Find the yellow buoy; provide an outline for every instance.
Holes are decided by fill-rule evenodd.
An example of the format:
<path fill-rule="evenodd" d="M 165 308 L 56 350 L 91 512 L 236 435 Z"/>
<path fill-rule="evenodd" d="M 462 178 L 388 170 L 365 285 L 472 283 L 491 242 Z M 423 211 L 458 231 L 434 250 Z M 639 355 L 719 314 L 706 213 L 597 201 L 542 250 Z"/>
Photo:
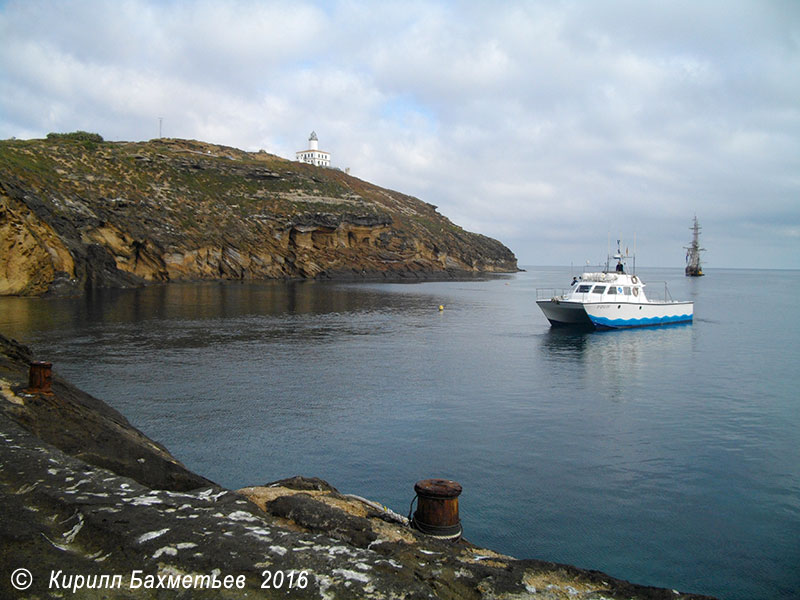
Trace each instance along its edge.
<path fill-rule="evenodd" d="M 438 311 L 442 311 L 444 310 L 444 306 L 443 305 L 439 305 L 438 309 L 440 310 Z"/>

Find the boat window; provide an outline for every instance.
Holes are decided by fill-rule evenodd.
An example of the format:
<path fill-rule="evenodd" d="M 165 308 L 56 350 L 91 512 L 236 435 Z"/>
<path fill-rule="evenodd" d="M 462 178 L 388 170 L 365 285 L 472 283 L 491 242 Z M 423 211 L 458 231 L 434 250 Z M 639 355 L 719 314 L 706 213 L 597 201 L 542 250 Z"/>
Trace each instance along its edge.
<path fill-rule="evenodd" d="M 629 296 L 631 295 L 631 287 L 624 287 L 624 295 Z"/>
<path fill-rule="evenodd" d="M 578 293 L 588 293 L 591 289 L 592 285 L 580 285 L 577 290 Z"/>
<path fill-rule="evenodd" d="M 606 287 L 607 286 L 596 285 L 592 291 L 592 292 L 597 294 L 601 294 L 605 291 Z"/>
<path fill-rule="evenodd" d="M 617 287 L 613 286 L 609 286 L 608 292 L 606 292 L 610 295 L 616 295 L 617 293 Z"/>

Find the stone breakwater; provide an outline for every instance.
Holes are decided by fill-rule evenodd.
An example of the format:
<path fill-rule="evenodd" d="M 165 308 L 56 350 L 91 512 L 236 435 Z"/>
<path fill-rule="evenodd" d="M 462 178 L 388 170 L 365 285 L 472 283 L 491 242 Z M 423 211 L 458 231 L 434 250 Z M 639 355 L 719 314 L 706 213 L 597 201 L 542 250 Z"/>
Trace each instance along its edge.
<path fill-rule="evenodd" d="M 237 491 L 227 490 L 187 470 L 162 447 L 131 426 L 121 414 L 55 376 L 51 395 L 26 392 L 30 351 L 0 335 L 0 499 L 4 508 L 0 526 L 0 598 L 74 597 L 79 598 L 250 598 L 388 599 L 393 598 L 503 599 L 699 599 L 705 597 L 627 583 L 602 573 L 536 560 L 520 560 L 466 543 L 447 544 L 409 529 L 403 518 L 369 501 L 342 494 L 322 480 L 297 477 Z"/>

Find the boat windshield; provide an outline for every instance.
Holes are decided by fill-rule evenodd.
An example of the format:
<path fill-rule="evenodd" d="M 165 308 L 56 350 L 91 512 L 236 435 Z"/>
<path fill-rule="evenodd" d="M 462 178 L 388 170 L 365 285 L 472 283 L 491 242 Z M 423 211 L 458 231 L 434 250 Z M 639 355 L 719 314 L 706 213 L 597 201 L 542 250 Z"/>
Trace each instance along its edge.
<path fill-rule="evenodd" d="M 605 292 L 606 286 L 598 285 L 597 286 L 596 285 L 592 291 L 592 292 L 596 294 L 601 294 Z"/>
<path fill-rule="evenodd" d="M 580 285 L 577 290 L 577 293 L 588 293 L 591 289 L 592 285 Z"/>

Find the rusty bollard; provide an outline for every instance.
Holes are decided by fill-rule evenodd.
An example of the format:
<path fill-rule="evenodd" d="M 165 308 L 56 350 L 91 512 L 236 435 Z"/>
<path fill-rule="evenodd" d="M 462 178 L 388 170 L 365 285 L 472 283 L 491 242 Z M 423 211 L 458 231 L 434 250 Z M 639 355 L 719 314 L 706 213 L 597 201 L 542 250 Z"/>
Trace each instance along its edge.
<path fill-rule="evenodd" d="M 460 539 L 463 530 L 459 518 L 458 497 L 462 491 L 462 486 L 455 481 L 443 479 L 425 479 L 417 482 L 414 486 L 418 502 L 416 511 L 411 519 L 411 526 L 424 534 L 440 539 L 454 541 Z"/>
<path fill-rule="evenodd" d="M 26 391 L 32 393 L 36 393 L 48 395 L 52 394 L 51 388 L 52 378 L 52 362 L 35 361 L 30 364 L 29 375 L 29 386 Z"/>

